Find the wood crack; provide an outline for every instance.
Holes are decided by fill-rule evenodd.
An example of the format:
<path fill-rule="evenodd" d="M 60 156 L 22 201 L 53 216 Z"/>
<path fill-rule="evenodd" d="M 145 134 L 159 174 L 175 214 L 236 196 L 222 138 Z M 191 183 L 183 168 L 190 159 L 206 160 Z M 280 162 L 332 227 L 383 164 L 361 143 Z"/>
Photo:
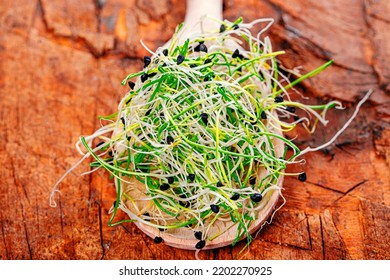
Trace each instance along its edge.
<path fill-rule="evenodd" d="M 30 200 L 28 194 L 25 184 L 21 183 L 17 178 L 16 176 L 17 172 L 15 167 L 14 162 L 12 159 L 11 162 L 12 172 L 13 176 L 13 180 L 16 187 L 20 187 L 23 191 L 24 195 L 30 205 Z"/>
<path fill-rule="evenodd" d="M 323 230 L 323 224 L 321 216 L 319 216 L 320 232 L 321 236 L 321 240 L 322 254 L 322 259 L 325 260 L 325 244 Z"/>
<path fill-rule="evenodd" d="M 306 217 L 307 223 L 306 221 L 308 235 L 309 237 L 309 244 L 311 252 L 313 250 L 312 239 L 310 227 L 310 224 L 308 220 L 308 219 L 307 215 Z M 306 213 L 305 214 L 306 216 Z"/>
<path fill-rule="evenodd" d="M 28 231 L 26 223 L 24 221 L 23 225 L 24 224 L 25 235 L 28 249 L 29 253 L 30 260 L 34 259 L 33 258 L 32 250 L 29 239 Z"/>
<path fill-rule="evenodd" d="M 9 260 L 10 259 L 8 250 L 5 236 L 5 231 L 3 223 L 3 221 L 0 221 L 1 226 L 2 240 L 4 245 L 6 256 L 6 258 Z"/>
<path fill-rule="evenodd" d="M 345 194 L 345 193 L 339 190 L 333 189 L 324 185 L 314 182 L 308 181 L 307 182 L 314 185 L 318 187 L 320 187 L 324 189 L 332 191 L 337 193 L 344 194 Z"/>
<path fill-rule="evenodd" d="M 102 214 L 101 205 L 98 203 L 96 203 L 98 208 L 99 227 L 100 240 L 102 249 L 102 254 L 100 260 L 103 260 L 105 256 L 106 250 L 105 252 L 104 242 L 103 227 L 102 218 Z"/>
<path fill-rule="evenodd" d="M 346 192 L 345 193 L 341 192 L 339 192 L 343 194 L 343 195 L 335 200 L 336 201 L 333 201 L 331 205 L 334 205 L 339 201 L 345 197 L 345 196 L 350 195 L 351 192 L 360 186 L 368 181 L 369 180 L 365 179 L 360 182 L 359 182 L 353 186 Z"/>
<path fill-rule="evenodd" d="M 24 228 L 25 234 L 25 238 L 27 245 L 30 260 L 32 260 L 33 259 L 32 248 L 30 244 L 30 242 L 28 232 L 28 228 L 26 223 L 26 219 L 24 211 L 24 207 L 22 202 L 20 198 L 20 196 L 18 196 L 19 198 L 19 202 L 22 215 L 22 223 Z"/>

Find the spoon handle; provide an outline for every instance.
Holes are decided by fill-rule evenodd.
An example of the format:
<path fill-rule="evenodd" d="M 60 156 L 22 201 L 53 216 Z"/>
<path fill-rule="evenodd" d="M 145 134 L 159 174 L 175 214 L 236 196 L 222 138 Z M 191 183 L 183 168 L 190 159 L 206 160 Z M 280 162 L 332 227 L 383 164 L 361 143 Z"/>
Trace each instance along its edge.
<path fill-rule="evenodd" d="M 187 8 L 184 23 L 187 28 L 190 28 L 190 32 L 201 32 L 201 27 L 198 23 L 202 16 L 206 16 L 222 21 L 223 17 L 222 8 L 223 0 L 187 0 Z M 219 28 L 219 23 L 213 20 L 205 19 L 202 24 L 202 29 L 207 30 L 215 29 Z"/>

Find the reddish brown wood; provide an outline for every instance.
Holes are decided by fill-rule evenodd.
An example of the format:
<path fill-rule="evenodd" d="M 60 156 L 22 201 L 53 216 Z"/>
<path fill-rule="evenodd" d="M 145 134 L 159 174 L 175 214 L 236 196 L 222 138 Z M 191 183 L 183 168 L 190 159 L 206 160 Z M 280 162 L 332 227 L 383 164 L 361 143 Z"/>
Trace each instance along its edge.
<path fill-rule="evenodd" d="M 115 198 L 114 186 L 105 172 L 99 171 L 89 176 L 78 176 L 89 168 L 87 162 L 69 175 L 61 185 L 57 209 L 49 206 L 50 189 L 61 175 L 79 159 L 73 145 L 79 136 L 92 133 L 100 125 L 96 117 L 114 112 L 118 102 L 127 89 L 120 86 L 120 82 L 128 73 L 141 70 L 143 56 L 146 52 L 139 43 L 140 38 L 153 50 L 170 39 L 176 25 L 184 19 L 185 0 L 144 0 L 74 1 L 18 0 L 1 2 L 0 9 L 0 208 L 0 259 L 195 259 L 194 252 L 172 248 L 163 244 L 157 245 L 133 224 L 108 228 L 109 210 Z M 242 15 L 246 22 L 261 17 L 274 17 L 275 24 L 268 33 L 277 49 L 285 49 L 288 53 L 280 58 L 287 67 L 302 66 L 302 72 L 307 72 L 331 58 L 336 63 L 326 71 L 304 83 L 299 88 L 314 102 L 336 99 L 343 101 L 347 109 L 330 113 L 331 127 L 319 129 L 314 137 L 301 136 L 300 147 L 324 143 L 345 123 L 357 102 L 368 89 L 375 90 L 368 103 L 364 105 L 355 121 L 328 150 L 305 155 L 306 165 L 294 168 L 307 171 L 308 179 L 304 184 L 291 177 L 285 178 L 284 193 L 287 203 L 274 217 L 272 224 L 265 227 L 257 236 L 250 249 L 239 257 L 246 259 L 390 259 L 390 171 L 390 74 L 389 70 L 390 56 L 390 5 L 388 1 L 352 0 L 333 1 L 271 0 L 225 0 L 224 16 L 231 21 Z M 205 259 L 233 259 L 245 244 L 241 243 L 236 246 L 200 252 L 199 257 Z"/>

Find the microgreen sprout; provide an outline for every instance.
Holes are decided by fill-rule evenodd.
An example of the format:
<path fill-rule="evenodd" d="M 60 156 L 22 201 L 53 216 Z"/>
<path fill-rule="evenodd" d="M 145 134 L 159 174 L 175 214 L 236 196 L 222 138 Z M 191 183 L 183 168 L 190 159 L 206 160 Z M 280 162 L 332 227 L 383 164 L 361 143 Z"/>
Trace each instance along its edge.
<path fill-rule="evenodd" d="M 180 42 L 182 25 L 180 25 L 168 47 L 144 57 L 144 69 L 140 72 L 128 75 L 121 84 L 130 86 L 130 90 L 119 104 L 118 112 L 100 119 L 107 123 L 90 136 L 81 137 L 77 147 L 84 156 L 80 162 L 91 156 L 94 160 L 90 165 L 95 169 L 104 168 L 115 178 L 117 196 L 108 225 L 112 226 L 125 222 L 135 222 L 164 231 L 161 235 L 184 228 L 195 231 L 193 238 L 198 240 L 194 249 L 202 249 L 211 240 L 222 234 L 233 225 L 238 225 L 234 244 L 245 237 L 249 244 L 252 240 L 249 229 L 274 192 L 281 193 L 281 186 L 277 184 L 282 176 L 295 175 L 302 182 L 306 180 L 306 173 L 288 174 L 285 170 L 288 165 L 300 163 L 301 150 L 282 133 L 301 125 L 312 133 L 317 123 L 328 124 L 324 114 L 331 108 L 342 108 L 341 103 L 336 101 L 321 105 L 308 105 L 291 100 L 288 89 L 297 83 L 313 76 L 331 65 L 332 60 L 305 75 L 297 74 L 298 78 L 291 82 L 279 70 L 278 56 L 283 55 L 284 51 L 273 51 L 270 38 L 261 36 L 273 21 L 264 19 L 246 23 L 239 19 L 233 23 L 224 21 L 218 30 L 192 35 Z M 255 23 L 269 23 L 257 36 L 253 36 L 250 30 Z M 131 219 L 113 222 L 118 209 L 125 211 Z M 212 227 L 219 221 L 225 222 L 226 228 Z M 96 147 L 92 144 L 95 137 L 101 141 Z M 160 243 L 163 239 L 157 235 L 153 242 Z M 144 187 L 138 190 L 135 184 L 138 181 Z M 278 147 L 282 149 L 282 155 L 276 152 Z M 129 79 L 139 79 L 134 83 Z M 310 123 L 314 118 L 314 126 Z"/>

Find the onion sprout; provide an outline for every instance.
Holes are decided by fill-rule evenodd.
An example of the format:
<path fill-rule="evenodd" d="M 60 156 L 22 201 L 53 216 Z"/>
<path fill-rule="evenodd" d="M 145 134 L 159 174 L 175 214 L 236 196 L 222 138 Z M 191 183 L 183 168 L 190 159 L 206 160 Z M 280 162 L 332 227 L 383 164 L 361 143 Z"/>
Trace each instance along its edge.
<path fill-rule="evenodd" d="M 195 249 L 202 249 L 208 241 L 222 234 L 234 224 L 238 224 L 236 235 L 233 245 L 246 236 L 248 244 L 253 240 L 248 230 L 266 203 L 271 193 L 282 191 L 277 184 L 279 177 L 287 175 L 298 176 L 300 181 L 306 180 L 306 173 L 285 173 L 286 165 L 298 163 L 301 150 L 290 140 L 283 136 L 283 132 L 289 131 L 302 124 L 310 133 L 314 132 L 317 121 L 326 126 L 325 113 L 332 108 L 342 108 L 341 103 L 336 101 L 321 105 L 307 105 L 291 100 L 288 90 L 298 83 L 319 73 L 331 65 L 332 60 L 304 75 L 293 72 L 300 77 L 291 82 L 280 71 L 278 56 L 283 55 L 285 51 L 274 51 L 269 38 L 262 35 L 272 22 L 270 18 L 244 24 L 241 18 L 234 22 L 222 21 L 220 29 L 201 33 L 182 38 L 183 25 L 179 25 L 172 40 L 167 48 L 160 48 L 149 57 L 144 58 L 144 69 L 125 78 L 121 85 L 129 85 L 130 89 L 121 101 L 116 113 L 99 119 L 105 124 L 91 136 L 81 137 L 77 145 L 79 151 L 84 155 L 83 160 L 92 155 L 94 159 L 90 166 L 95 170 L 104 167 L 115 179 L 117 194 L 116 201 L 112 207 L 109 225 L 113 226 L 125 222 L 137 222 L 168 232 L 181 228 L 191 228 L 194 232 L 193 240 L 199 240 Z M 113 222 L 118 209 L 125 211 L 131 219 Z M 217 232 L 211 230 L 218 220 L 231 222 L 226 228 L 220 228 Z M 254 37 L 250 30 L 254 24 L 268 24 Z M 135 189 L 135 179 L 145 185 L 143 190 Z M 283 155 L 277 155 L 275 145 L 283 145 Z M 99 144 L 94 146 L 93 139 L 99 139 Z M 58 182 L 53 190 L 53 195 L 57 191 Z M 314 125 L 309 124 L 311 119 L 315 119 Z M 158 238 L 154 241 L 159 244 L 162 239 Z M 287 156 L 288 148 L 293 152 Z"/>

